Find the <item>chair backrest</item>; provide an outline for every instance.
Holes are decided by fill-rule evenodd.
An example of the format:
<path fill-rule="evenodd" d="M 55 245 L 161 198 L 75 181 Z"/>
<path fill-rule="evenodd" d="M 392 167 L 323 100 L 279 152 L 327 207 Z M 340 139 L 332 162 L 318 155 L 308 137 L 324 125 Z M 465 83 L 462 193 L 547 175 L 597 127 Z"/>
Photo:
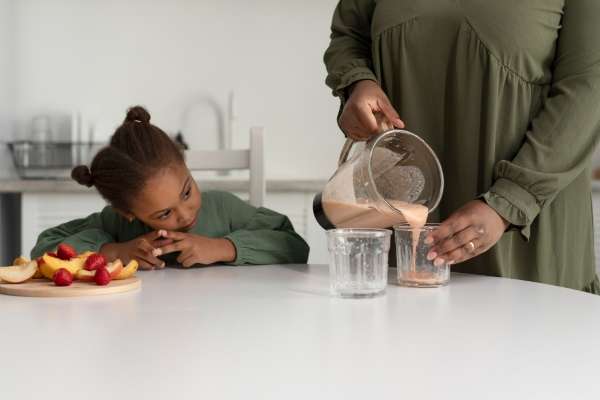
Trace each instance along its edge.
<path fill-rule="evenodd" d="M 250 144 L 249 149 L 237 150 L 228 150 L 202 151 L 194 150 L 185 152 L 187 167 L 193 171 L 214 171 L 243 170 L 248 169 L 250 177 L 249 182 L 249 203 L 256 207 L 263 206 L 265 197 L 266 187 L 264 172 L 263 127 L 254 127 L 250 129 Z"/>

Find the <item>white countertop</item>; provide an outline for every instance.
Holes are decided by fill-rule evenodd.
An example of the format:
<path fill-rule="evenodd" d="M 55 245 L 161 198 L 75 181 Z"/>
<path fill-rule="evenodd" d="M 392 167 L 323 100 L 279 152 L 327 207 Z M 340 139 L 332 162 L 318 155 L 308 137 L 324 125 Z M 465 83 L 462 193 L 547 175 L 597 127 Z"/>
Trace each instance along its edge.
<path fill-rule="evenodd" d="M 0 193 L 92 193 L 95 189 L 80 185 L 71 180 L 48 180 L 0 179 Z M 269 192 L 308 192 L 315 193 L 321 191 L 327 182 L 326 180 L 276 179 L 266 181 L 266 190 Z M 199 180 L 202 190 L 218 190 L 234 192 L 243 192 L 248 190 L 248 180 L 238 179 L 206 179 L 204 180 Z"/>
<path fill-rule="evenodd" d="M 117 295 L 70 299 L 47 299 L 0 296 L 0 361 L 0 386 L 2 399 L 234 399 L 573 399 L 596 398 L 600 395 L 600 297 L 562 288 L 521 281 L 470 275 L 454 274 L 450 286 L 437 289 L 419 289 L 388 286 L 387 296 L 372 299 L 352 300 L 329 297 L 327 266 L 218 267 L 184 270 L 172 269 L 140 273 L 144 284 L 141 291 Z"/>

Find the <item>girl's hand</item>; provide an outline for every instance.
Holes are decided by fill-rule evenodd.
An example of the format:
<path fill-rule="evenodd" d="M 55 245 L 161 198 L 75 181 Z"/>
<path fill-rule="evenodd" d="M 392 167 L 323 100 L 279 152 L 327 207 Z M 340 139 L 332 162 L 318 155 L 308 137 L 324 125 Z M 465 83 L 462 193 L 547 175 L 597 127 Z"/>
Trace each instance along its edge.
<path fill-rule="evenodd" d="M 404 128 L 404 123 L 401 119 L 384 92 L 376 82 L 369 80 L 361 80 L 351 86 L 350 89 L 351 93 L 345 105 L 339 120 L 339 124 L 344 133 L 349 137 L 355 140 L 367 140 L 372 136 L 381 133 L 381 131 L 393 128 Z M 383 125 L 382 120 L 387 121 L 393 126 Z"/>
<path fill-rule="evenodd" d="M 159 255 L 177 252 L 182 252 L 176 259 L 183 267 L 190 267 L 196 264 L 210 265 L 219 262 L 231 262 L 235 260 L 236 256 L 236 249 L 232 242 L 226 239 L 220 238 L 211 238 L 194 234 L 171 231 L 167 231 L 163 237 L 170 239 L 174 242 L 158 248 Z"/>
<path fill-rule="evenodd" d="M 485 252 L 496 244 L 510 224 L 484 202 L 479 200 L 473 200 L 455 212 L 434 231 L 430 234 L 425 243 L 434 243 L 428 254 L 428 260 L 435 260 L 434 265 L 440 265 L 446 262 L 453 264 L 465 261 Z"/>
<path fill-rule="evenodd" d="M 162 260 L 158 259 L 158 248 L 172 243 L 173 239 L 166 239 L 165 236 L 166 231 L 163 230 L 159 231 L 154 231 L 138 237 L 130 241 L 121 243 L 110 243 L 103 245 L 100 251 L 110 261 L 120 258 L 126 264 L 133 259 L 138 261 L 140 269 L 147 270 L 157 268 L 164 268 L 165 264 Z"/>

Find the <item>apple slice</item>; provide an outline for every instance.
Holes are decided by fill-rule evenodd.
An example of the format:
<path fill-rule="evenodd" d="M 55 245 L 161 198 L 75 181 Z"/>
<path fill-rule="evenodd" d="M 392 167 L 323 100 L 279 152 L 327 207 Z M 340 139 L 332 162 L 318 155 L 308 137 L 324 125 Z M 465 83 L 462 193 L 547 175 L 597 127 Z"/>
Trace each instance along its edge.
<path fill-rule="evenodd" d="M 12 264 L 14 266 L 18 266 L 28 264 L 31 260 L 24 256 L 20 256 L 16 258 L 15 259 Z M 39 262 L 38 263 L 37 269 L 33 277 L 31 278 L 34 279 L 43 278 L 43 276 L 40 271 L 40 265 L 39 260 L 35 260 Z"/>
<path fill-rule="evenodd" d="M 106 268 L 109 273 L 111 277 L 111 279 L 115 279 L 121 272 L 123 269 L 123 265 L 121 260 L 120 259 L 116 259 L 116 260 L 112 262 L 107 264 Z"/>
<path fill-rule="evenodd" d="M 76 279 L 81 281 L 88 282 L 93 282 L 94 280 L 95 273 L 96 271 L 94 270 L 90 271 L 83 269 L 82 269 L 78 271 L 76 275 Z"/>
<path fill-rule="evenodd" d="M 47 253 L 43 255 L 43 262 L 41 269 L 42 274 L 48 279 L 52 280 L 54 275 L 60 268 L 64 268 L 68 270 L 72 275 L 76 275 L 78 271 L 82 269 L 86 259 L 75 257 L 68 261 L 59 259 L 58 257 L 53 257 Z"/>
<path fill-rule="evenodd" d="M 137 261 L 133 258 L 122 270 L 114 279 L 119 280 L 127 279 L 135 275 L 139 265 Z"/>
<path fill-rule="evenodd" d="M 27 281 L 33 277 L 37 270 L 37 261 L 31 261 L 24 265 L 13 266 L 7 267 L 0 267 L 0 280 L 4 282 L 11 283 L 21 283 Z"/>
<path fill-rule="evenodd" d="M 26 257 L 22 256 L 18 256 L 20 257 L 15 258 L 12 264 L 12 266 L 19 266 L 27 264 L 31 261 Z"/>

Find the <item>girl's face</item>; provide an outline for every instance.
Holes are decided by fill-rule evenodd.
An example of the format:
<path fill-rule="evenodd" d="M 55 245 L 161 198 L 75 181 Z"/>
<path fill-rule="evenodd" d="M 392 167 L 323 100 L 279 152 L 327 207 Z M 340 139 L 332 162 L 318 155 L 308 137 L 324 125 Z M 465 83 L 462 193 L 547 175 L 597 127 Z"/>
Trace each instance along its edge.
<path fill-rule="evenodd" d="M 191 230 L 196 223 L 201 204 L 201 195 L 196 183 L 185 165 L 178 164 L 164 169 L 148 180 L 142 190 L 135 199 L 131 214 L 148 226 L 156 230 L 160 229 L 185 232 Z"/>

